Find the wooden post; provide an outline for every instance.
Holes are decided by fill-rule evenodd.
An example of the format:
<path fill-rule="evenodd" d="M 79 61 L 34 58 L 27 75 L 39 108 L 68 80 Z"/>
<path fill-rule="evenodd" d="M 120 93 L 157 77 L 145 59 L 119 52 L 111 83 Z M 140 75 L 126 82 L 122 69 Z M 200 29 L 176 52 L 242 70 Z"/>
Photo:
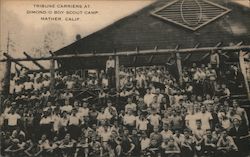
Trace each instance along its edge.
<path fill-rule="evenodd" d="M 246 68 L 247 68 L 244 62 L 244 53 L 245 52 L 241 51 L 239 53 L 239 62 L 241 70 L 242 73 L 244 78 L 244 82 L 246 87 L 248 99 L 250 100 L 250 89 L 247 78 Z"/>
<path fill-rule="evenodd" d="M 137 73 L 136 72 L 136 68 L 138 67 L 134 66 L 134 70 L 135 72 L 134 74 L 135 78 Z"/>
<path fill-rule="evenodd" d="M 85 81 L 86 77 L 86 69 L 82 69 L 82 77 Z"/>
<path fill-rule="evenodd" d="M 11 72 L 11 60 L 8 59 L 6 62 L 5 69 L 3 84 L 3 95 L 6 96 L 9 94 L 10 86 Z"/>
<path fill-rule="evenodd" d="M 181 64 L 181 58 L 179 52 L 177 52 L 176 55 L 176 63 L 179 75 L 179 82 L 182 86 L 183 81 L 182 78 L 182 64 L 181 66 L 182 62 Z"/>
<path fill-rule="evenodd" d="M 120 67 L 119 62 L 119 56 L 116 56 L 115 59 L 115 74 L 116 86 L 116 90 L 119 91 L 120 85 L 119 71 L 119 65 Z"/>
<path fill-rule="evenodd" d="M 4 53 L 3 54 L 7 59 L 4 61 L 9 62 L 7 61 L 13 62 L 25 69 L 27 70 L 31 70 L 30 69 L 22 64 L 18 61 L 14 60 L 14 58 L 9 55 L 10 54 Z"/>
<path fill-rule="evenodd" d="M 50 92 L 52 96 L 56 93 L 53 92 L 55 92 L 55 88 L 54 90 L 55 86 L 55 61 L 56 60 L 52 59 L 50 61 L 50 76 L 51 74 L 50 79 Z"/>

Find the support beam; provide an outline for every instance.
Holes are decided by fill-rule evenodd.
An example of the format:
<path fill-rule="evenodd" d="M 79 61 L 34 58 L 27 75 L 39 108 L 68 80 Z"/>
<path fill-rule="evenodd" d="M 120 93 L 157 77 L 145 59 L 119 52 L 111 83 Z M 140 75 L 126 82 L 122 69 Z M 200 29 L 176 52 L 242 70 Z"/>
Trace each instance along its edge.
<path fill-rule="evenodd" d="M 3 53 L 3 55 L 8 59 L 5 61 L 9 62 L 7 61 L 12 61 L 23 68 L 27 70 L 31 70 L 29 68 L 22 64 L 17 60 L 16 60 L 8 54 L 7 53 Z"/>
<path fill-rule="evenodd" d="M 244 55 L 243 57 L 244 54 L 241 50 L 239 53 L 239 62 L 241 70 L 242 73 L 244 78 L 244 82 L 246 87 L 248 98 L 250 101 L 250 89 L 249 84 L 247 78 L 246 68 L 247 68 L 244 63 Z"/>
<path fill-rule="evenodd" d="M 4 96 L 8 96 L 10 88 L 11 71 L 11 61 L 9 60 L 6 61 L 5 70 L 3 84 L 3 94 Z"/>
<path fill-rule="evenodd" d="M 27 70 L 31 70 L 30 69 L 17 61 L 12 61 L 14 62 L 18 65 Z"/>
<path fill-rule="evenodd" d="M 197 48 L 202 44 L 198 43 L 193 47 L 195 48 Z"/>
<path fill-rule="evenodd" d="M 136 62 L 137 58 L 137 56 L 134 56 L 133 59 L 133 66 Z"/>
<path fill-rule="evenodd" d="M 180 54 L 178 51 L 176 54 L 176 63 L 178 71 L 179 77 L 179 82 L 181 86 L 183 82 L 182 77 L 182 66 Z"/>
<path fill-rule="evenodd" d="M 138 54 L 140 50 L 141 49 L 137 46 L 135 50 Z M 115 50 L 115 52 L 116 52 L 116 51 Z"/>
<path fill-rule="evenodd" d="M 221 46 L 222 44 L 222 42 L 220 42 L 216 44 L 215 47 L 217 48 Z"/>
<path fill-rule="evenodd" d="M 207 53 L 198 61 L 203 61 L 205 59 L 210 56 L 210 53 L 211 52 Z M 218 51 L 218 46 L 219 48 L 222 44 L 222 42 L 220 42 L 216 44 L 215 47 L 210 50 L 210 51 L 213 50 L 217 49 Z"/>
<path fill-rule="evenodd" d="M 235 45 L 237 48 L 237 46 L 241 46 L 243 43 L 243 41 L 240 42 Z"/>
<path fill-rule="evenodd" d="M 151 55 L 148 61 L 148 64 L 151 64 L 154 57 L 154 55 Z"/>
<path fill-rule="evenodd" d="M 82 77 L 85 81 L 86 77 L 86 71 L 88 70 L 84 69 L 82 71 Z"/>
<path fill-rule="evenodd" d="M 93 55 L 92 53 L 80 54 L 74 54 L 64 55 L 54 56 L 37 57 L 35 58 L 34 56 L 32 60 L 48 60 L 53 59 L 58 60 L 56 59 L 73 58 L 77 58 L 81 57 L 85 58 L 92 57 L 98 57 L 117 56 L 130 56 L 137 55 L 156 54 L 169 54 L 178 52 L 181 53 L 187 53 L 194 52 L 207 53 L 208 51 L 215 50 L 227 51 L 231 51 L 233 52 L 242 50 L 245 51 L 250 51 L 250 45 L 243 45 L 245 46 L 241 46 L 235 47 L 236 46 L 218 47 L 212 47 L 192 48 L 188 48 L 176 50 L 177 49 L 159 49 L 156 51 L 152 49 L 148 50 L 140 50 L 139 52 L 135 51 L 131 51 L 113 52 L 114 53 L 106 52 L 100 53 Z M 25 58 L 12 58 L 11 61 L 31 61 L 31 59 Z M 0 62 L 4 62 L 8 59 L 2 59 Z"/>
<path fill-rule="evenodd" d="M 51 51 L 49 51 L 49 52 L 51 56 L 55 56 L 55 54 Z"/>
<path fill-rule="evenodd" d="M 151 55 L 148 61 L 148 64 L 151 64 L 153 59 L 154 59 L 154 55 Z M 154 49 L 156 53 L 158 50 L 158 46 L 157 47 L 156 45 Z"/>
<path fill-rule="evenodd" d="M 231 58 L 226 54 L 229 52 L 226 51 L 226 52 L 220 54 L 228 59 Z M 242 45 L 243 43 L 243 41 L 242 41 L 236 44 L 232 46 L 237 47 L 238 47 Z"/>
<path fill-rule="evenodd" d="M 170 55 L 170 57 L 168 57 L 166 65 L 167 64 L 168 65 L 172 65 L 170 62 L 170 61 L 175 60 L 175 64 L 176 62 L 176 53 L 178 52 L 180 51 L 178 51 L 180 46 L 178 45 L 176 45 L 175 50 L 174 48 L 175 52 L 172 52 Z"/>
<path fill-rule="evenodd" d="M 187 54 L 183 60 L 184 61 L 188 60 L 192 55 L 192 53 L 189 53 L 188 56 Z M 199 47 L 200 45 L 200 43 L 197 43 L 194 47 L 195 49 Z"/>
<path fill-rule="evenodd" d="M 199 61 L 202 61 L 207 58 L 210 54 L 211 53 L 206 53 L 202 58 L 201 57 Z"/>
<path fill-rule="evenodd" d="M 191 56 L 192 54 L 193 53 L 188 53 L 190 54 L 187 54 L 183 60 L 184 61 L 188 60 Z"/>
<path fill-rule="evenodd" d="M 148 64 L 151 64 L 154 58 L 154 55 L 151 55 L 148 61 Z M 158 46 L 154 46 L 156 47 L 154 49 L 156 53 L 158 50 Z"/>
<path fill-rule="evenodd" d="M 119 67 L 120 65 L 119 60 L 119 56 L 116 56 L 115 59 L 115 76 L 116 86 L 116 90 L 119 91 L 120 87 L 120 80 L 119 73 L 120 73 L 119 70 L 120 72 Z"/>
<path fill-rule="evenodd" d="M 244 56 L 248 55 L 250 52 L 244 52 L 243 55 Z M 250 57 L 250 56 L 249 55 L 249 57 Z"/>
<path fill-rule="evenodd" d="M 35 70 L 31 70 L 27 71 L 28 74 L 37 73 L 41 73 L 39 72 L 46 73 L 50 73 L 50 69 L 39 69 Z M 55 71 L 59 71 L 61 69 L 55 69 Z"/>
<path fill-rule="evenodd" d="M 134 56 L 133 59 L 133 64 L 135 64 L 137 59 L 137 56 Z M 139 50 L 140 52 L 138 45 L 135 50 L 137 54 L 138 52 L 139 54 Z"/>
<path fill-rule="evenodd" d="M 35 60 L 32 60 L 33 59 L 30 55 L 25 52 L 22 53 L 28 58 L 31 59 L 31 60 L 34 64 L 41 69 L 46 69 L 44 67 Z"/>
<path fill-rule="evenodd" d="M 53 96 L 55 93 L 55 61 L 56 60 L 52 59 L 50 61 L 50 94 Z"/>
<path fill-rule="evenodd" d="M 231 58 L 227 55 L 227 52 L 223 52 L 225 53 L 221 53 L 221 56 L 223 56 L 227 58 L 227 59 Z"/>
<path fill-rule="evenodd" d="M 180 46 L 181 45 L 176 45 L 175 50 L 179 50 Z"/>

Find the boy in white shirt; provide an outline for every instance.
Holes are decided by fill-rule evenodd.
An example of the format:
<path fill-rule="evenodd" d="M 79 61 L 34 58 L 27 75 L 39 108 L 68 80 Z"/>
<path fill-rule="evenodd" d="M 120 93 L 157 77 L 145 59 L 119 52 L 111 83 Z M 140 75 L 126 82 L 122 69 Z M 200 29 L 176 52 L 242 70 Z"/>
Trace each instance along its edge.
<path fill-rule="evenodd" d="M 142 154 L 145 154 L 142 152 L 146 151 L 146 150 L 150 145 L 150 140 L 147 136 L 146 132 L 144 130 L 142 133 L 141 141 L 140 139 L 141 143 L 140 141 Z"/>
<path fill-rule="evenodd" d="M 148 123 L 149 123 L 147 119 L 146 119 L 144 115 L 140 114 L 142 115 L 138 115 L 140 116 L 136 119 L 136 126 L 137 130 L 142 131 L 146 131 L 148 127 Z"/>
<path fill-rule="evenodd" d="M 79 125 L 80 125 L 81 121 L 79 118 L 78 116 L 77 118 L 76 112 L 77 112 L 75 108 L 74 110 L 73 108 L 72 113 L 69 117 L 69 125 L 68 123 L 69 132 L 72 138 L 76 140 L 79 136 L 80 136 L 81 132 Z"/>
<path fill-rule="evenodd" d="M 17 126 L 21 118 L 21 116 L 20 115 L 16 113 L 14 109 L 11 109 L 10 113 L 5 116 L 5 119 L 9 120 L 8 121 L 7 125 L 8 125 L 9 130 L 11 131 L 15 130 L 15 129 Z"/>
<path fill-rule="evenodd" d="M 89 111 L 88 104 L 85 100 L 85 103 L 84 101 L 82 107 L 79 107 L 77 115 L 80 119 L 85 119 L 83 118 L 89 116 Z"/>
<path fill-rule="evenodd" d="M 206 109 L 205 105 L 202 105 L 201 108 L 201 113 L 200 111 L 197 115 L 197 119 L 200 119 L 202 124 L 202 130 L 206 130 L 211 128 L 212 125 L 211 125 L 213 117 L 212 117 L 211 113 L 206 111 Z"/>
<path fill-rule="evenodd" d="M 127 126 L 128 129 L 131 133 L 132 131 L 132 130 L 135 126 L 136 118 L 133 114 L 132 110 L 129 109 L 127 114 L 124 115 L 123 120 L 124 125 Z"/>
<path fill-rule="evenodd" d="M 148 92 L 144 95 L 144 99 L 145 105 L 146 103 L 149 108 L 152 102 L 153 102 L 154 94 L 152 94 L 150 89 L 149 88 L 145 91 Z"/>
<path fill-rule="evenodd" d="M 107 119 L 110 120 L 114 117 L 117 116 L 117 112 L 116 108 L 112 106 L 112 102 L 109 100 L 108 99 L 107 106 L 104 111 L 104 113 Z"/>
<path fill-rule="evenodd" d="M 128 98 L 127 102 L 128 100 L 128 103 L 125 107 L 125 112 L 128 112 L 129 109 L 133 111 L 134 113 L 137 109 L 137 107 L 135 103 L 133 103 L 131 98 Z"/>
<path fill-rule="evenodd" d="M 169 127 L 168 124 L 163 124 L 163 131 L 162 129 L 161 134 L 163 138 L 163 140 L 168 140 L 172 137 L 173 133 L 170 129 L 169 131 Z"/>
<path fill-rule="evenodd" d="M 60 108 L 62 112 L 66 111 L 67 113 L 71 113 L 73 107 L 70 105 L 70 102 L 67 98 L 65 101 L 65 105 Z"/>
<path fill-rule="evenodd" d="M 150 123 L 153 127 L 154 128 L 158 128 L 160 124 L 161 116 L 157 114 L 157 111 L 155 110 L 150 111 L 152 112 L 148 117 L 147 119 L 151 122 Z"/>

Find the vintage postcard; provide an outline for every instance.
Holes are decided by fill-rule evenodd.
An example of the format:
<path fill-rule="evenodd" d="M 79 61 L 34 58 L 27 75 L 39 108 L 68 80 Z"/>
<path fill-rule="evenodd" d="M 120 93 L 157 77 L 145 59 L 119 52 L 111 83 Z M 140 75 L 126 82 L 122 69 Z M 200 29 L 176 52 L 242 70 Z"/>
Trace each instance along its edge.
<path fill-rule="evenodd" d="M 0 0 L 0 150 L 1 156 L 6 157 L 186 157 L 250 157 L 250 133 L 249 129 L 250 111 L 250 0 L 245 0 Z"/>

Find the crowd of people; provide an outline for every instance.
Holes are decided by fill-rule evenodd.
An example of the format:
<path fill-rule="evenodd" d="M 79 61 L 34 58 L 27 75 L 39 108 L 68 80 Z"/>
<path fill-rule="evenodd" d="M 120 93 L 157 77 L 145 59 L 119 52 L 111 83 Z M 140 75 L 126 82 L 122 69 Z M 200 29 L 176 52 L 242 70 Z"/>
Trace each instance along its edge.
<path fill-rule="evenodd" d="M 207 64 L 195 64 L 182 67 L 183 75 L 177 78 L 164 66 L 153 66 L 133 68 L 120 67 L 119 90 L 115 89 L 114 62 L 111 57 L 107 62 L 106 69 L 83 79 L 79 75 L 56 72 L 54 93 L 50 93 L 50 74 L 29 74 L 25 72 L 16 73 L 12 79 L 11 92 L 8 98 L 3 102 L 0 120 L 1 130 L 1 155 L 8 157 L 31 157 L 35 156 L 42 157 L 121 157 L 138 156 L 159 157 L 163 156 L 174 157 L 215 157 L 219 156 L 226 157 L 234 156 L 245 157 L 249 154 L 249 123 L 246 111 L 240 107 L 238 101 L 231 98 L 231 91 L 223 79 L 221 72 L 218 67 L 218 56 L 212 54 L 212 62 Z"/>

